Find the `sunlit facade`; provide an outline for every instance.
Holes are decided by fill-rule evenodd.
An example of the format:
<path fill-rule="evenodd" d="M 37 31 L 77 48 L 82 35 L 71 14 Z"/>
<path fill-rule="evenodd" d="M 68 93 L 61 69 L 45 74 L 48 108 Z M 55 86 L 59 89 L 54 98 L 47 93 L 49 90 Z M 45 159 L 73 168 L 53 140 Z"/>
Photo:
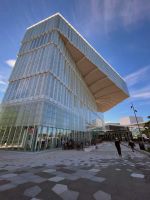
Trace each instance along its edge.
<path fill-rule="evenodd" d="M 16 63 L 9 80 L 9 84 L 1 105 L 0 116 L 0 148 L 12 148 L 35 151 L 48 149 L 61 146 L 62 139 L 72 139 L 76 141 L 91 140 L 90 127 L 93 121 L 97 120 L 101 121 L 101 128 L 103 128 L 103 116 L 101 112 L 108 110 L 119 102 L 128 97 L 128 91 L 125 83 L 121 78 L 97 53 L 82 37 L 59 13 L 28 28 L 21 44 Z M 119 99 L 116 102 L 112 93 L 110 102 L 104 99 L 109 99 L 110 87 L 114 92 L 115 86 L 117 90 L 115 97 Z M 94 84 L 102 85 L 102 89 Z M 104 85 L 98 83 L 98 81 L 104 82 Z M 99 65 L 103 68 L 100 70 Z M 99 96 L 100 90 L 102 95 Z M 96 72 L 96 76 L 92 75 Z M 110 73 L 110 79 L 108 76 Z"/>

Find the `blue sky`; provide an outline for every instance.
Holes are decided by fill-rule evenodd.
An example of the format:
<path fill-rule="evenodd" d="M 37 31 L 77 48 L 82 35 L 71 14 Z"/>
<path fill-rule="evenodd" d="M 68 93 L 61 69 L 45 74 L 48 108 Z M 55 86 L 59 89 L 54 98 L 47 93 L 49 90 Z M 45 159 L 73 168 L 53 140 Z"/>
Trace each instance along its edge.
<path fill-rule="evenodd" d="M 85 38 L 113 67 L 127 82 L 131 97 L 104 114 L 106 121 L 117 122 L 121 117 L 133 115 L 130 105 L 132 101 L 138 111 L 138 115 L 146 118 L 150 113 L 150 34 L 150 0 L 12 0 L 0 0 L 0 102 L 2 99 L 7 86 L 9 77 L 14 65 L 21 41 L 27 27 L 59 11 Z"/>

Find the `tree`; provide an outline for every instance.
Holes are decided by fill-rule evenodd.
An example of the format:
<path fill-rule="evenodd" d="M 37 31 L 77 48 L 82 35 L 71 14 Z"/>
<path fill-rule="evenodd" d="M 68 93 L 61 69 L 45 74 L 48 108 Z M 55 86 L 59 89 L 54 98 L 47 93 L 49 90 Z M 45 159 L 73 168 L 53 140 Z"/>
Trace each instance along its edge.
<path fill-rule="evenodd" d="M 142 133 L 147 135 L 147 137 L 150 137 L 150 120 L 147 122 L 146 122 L 144 126 L 145 130 L 142 131 Z M 150 119 L 150 116 L 146 117 Z"/>

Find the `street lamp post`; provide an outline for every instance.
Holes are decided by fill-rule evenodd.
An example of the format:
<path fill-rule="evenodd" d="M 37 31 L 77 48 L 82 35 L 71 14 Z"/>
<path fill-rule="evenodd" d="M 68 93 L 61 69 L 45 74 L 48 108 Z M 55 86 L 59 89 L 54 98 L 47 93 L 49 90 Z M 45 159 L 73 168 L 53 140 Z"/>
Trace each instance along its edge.
<path fill-rule="evenodd" d="M 133 110 L 135 117 L 138 127 L 140 135 L 141 135 L 142 141 L 143 142 L 144 142 L 140 128 L 136 114 L 137 111 L 134 107 L 133 103 L 132 102 L 131 109 L 133 109 Z"/>

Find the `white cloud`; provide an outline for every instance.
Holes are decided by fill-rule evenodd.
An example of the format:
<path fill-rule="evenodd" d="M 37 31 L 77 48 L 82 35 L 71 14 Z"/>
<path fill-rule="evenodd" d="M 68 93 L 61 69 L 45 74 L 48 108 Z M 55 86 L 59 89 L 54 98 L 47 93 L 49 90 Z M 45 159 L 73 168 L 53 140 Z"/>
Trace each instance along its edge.
<path fill-rule="evenodd" d="M 4 62 L 9 66 L 13 68 L 15 64 L 16 60 L 14 59 L 9 59 Z"/>
<path fill-rule="evenodd" d="M 150 105 L 150 101 L 148 100 L 149 101 L 143 100 L 145 101 L 141 101 L 137 104 L 140 106 Z"/>
<path fill-rule="evenodd" d="M 6 90 L 8 83 L 6 79 L 6 77 L 1 74 L 0 75 L 0 92 L 4 93 Z"/>
<path fill-rule="evenodd" d="M 146 66 L 141 68 L 135 72 L 132 73 L 128 75 L 124 78 L 128 85 L 128 86 L 132 86 L 140 82 L 141 80 L 142 82 L 145 78 L 149 77 L 150 70 L 150 66 Z"/>
<path fill-rule="evenodd" d="M 1 93 L 5 93 L 7 88 L 7 86 L 4 86 L 0 85 L 0 91 Z"/>
<path fill-rule="evenodd" d="M 135 98 L 143 98 L 141 99 L 145 98 L 144 99 L 150 98 L 150 92 L 142 92 L 144 93 L 140 92 L 142 93 L 136 93 L 132 94 L 132 97 Z"/>
<path fill-rule="evenodd" d="M 122 26 L 127 29 L 133 27 L 133 25 L 137 24 L 143 20 L 146 19 L 150 19 L 150 2 L 149 0 L 145 0 L 144 2 L 140 0 L 132 0 L 128 1 L 124 0 L 89 0 L 87 4 L 87 0 L 78 0 L 75 5 L 73 10 L 74 14 L 77 19 L 79 18 L 81 20 L 77 20 L 80 22 L 81 29 L 83 29 L 85 33 L 89 34 L 88 32 L 91 30 L 93 34 L 93 31 L 98 31 L 104 33 L 109 33 L 117 27 Z"/>
<path fill-rule="evenodd" d="M 134 98 L 136 100 L 146 100 L 150 99 L 150 85 L 147 85 L 147 83 L 149 84 L 150 65 L 143 67 L 132 73 L 128 75 L 124 78 L 129 88 L 131 98 Z"/>
<path fill-rule="evenodd" d="M 8 85 L 7 84 L 5 81 L 1 80 L 0 79 L 0 84 L 4 85 Z"/>
<path fill-rule="evenodd" d="M 6 85 L 7 83 L 6 77 L 4 75 L 0 74 L 0 84 Z"/>
<path fill-rule="evenodd" d="M 132 98 L 141 99 L 150 99 L 150 86 L 146 86 L 140 89 L 132 90 L 131 91 L 131 96 Z"/>

